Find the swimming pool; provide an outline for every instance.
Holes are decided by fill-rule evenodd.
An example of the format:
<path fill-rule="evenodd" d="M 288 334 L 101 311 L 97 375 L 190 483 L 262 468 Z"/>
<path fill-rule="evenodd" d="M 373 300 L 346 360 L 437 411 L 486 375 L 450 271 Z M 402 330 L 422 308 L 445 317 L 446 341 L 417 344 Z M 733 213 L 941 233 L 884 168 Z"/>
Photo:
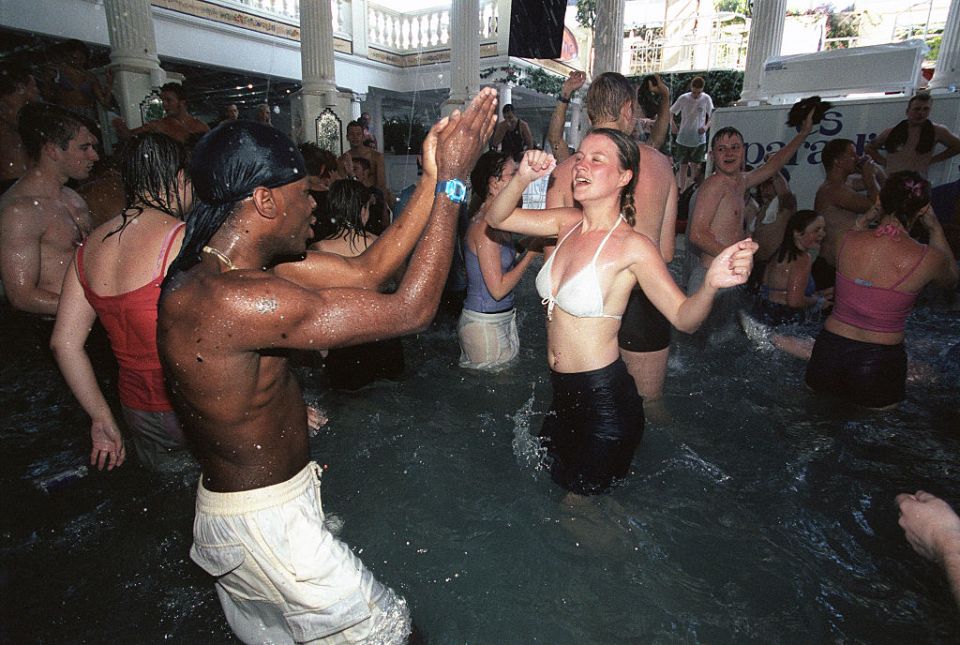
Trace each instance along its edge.
<path fill-rule="evenodd" d="M 910 354 L 932 366 L 924 380 L 908 384 L 908 399 L 895 412 L 871 413 L 812 396 L 802 388 L 802 365 L 791 357 L 758 353 L 740 334 L 709 348 L 676 332 L 665 395 L 673 422 L 648 426 L 629 479 L 612 493 L 578 509 L 561 506 L 562 492 L 538 466 L 535 435 L 550 401 L 542 314 L 529 271 L 517 293 L 522 351 L 517 364 L 501 374 L 477 374 L 457 369 L 456 317 L 442 314 L 428 332 L 404 340 L 408 373 L 400 383 L 381 383 L 352 394 L 321 391 L 318 374 L 302 368 L 307 397 L 319 400 L 332 420 L 312 442 L 314 457 L 328 468 L 324 476 L 324 508 L 345 520 L 342 536 L 376 575 L 408 598 L 416 622 L 430 643 L 512 644 L 727 643 L 953 643 L 960 632 L 960 617 L 938 570 L 912 553 L 896 523 L 895 493 L 920 487 L 960 504 L 958 374 L 937 372 L 939 350 L 960 340 L 957 312 L 919 311 L 907 324 Z M 130 464 L 110 474 L 92 474 L 45 494 L 33 480 L 81 463 L 88 453 L 88 422 L 54 368 L 29 341 L 30 334 L 4 323 L 0 388 L 3 496 L 0 642 L 21 643 L 229 643 L 233 641 L 210 582 L 188 558 L 196 476 L 194 468 L 160 481 Z"/>

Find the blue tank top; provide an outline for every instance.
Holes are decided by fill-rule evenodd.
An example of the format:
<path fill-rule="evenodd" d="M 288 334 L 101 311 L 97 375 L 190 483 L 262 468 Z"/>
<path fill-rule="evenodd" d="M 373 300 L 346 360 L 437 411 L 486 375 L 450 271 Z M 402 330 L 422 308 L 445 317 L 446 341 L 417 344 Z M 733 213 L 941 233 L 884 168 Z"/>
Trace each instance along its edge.
<path fill-rule="evenodd" d="M 512 291 L 500 300 L 493 299 L 483 279 L 477 255 L 471 249 L 465 248 L 465 259 L 467 278 L 467 292 L 464 302 L 464 308 L 481 313 L 497 313 L 507 311 L 514 307 L 514 295 Z M 515 253 L 512 245 L 506 245 L 500 244 L 500 252 L 501 270 L 505 273 L 515 265 Z"/>

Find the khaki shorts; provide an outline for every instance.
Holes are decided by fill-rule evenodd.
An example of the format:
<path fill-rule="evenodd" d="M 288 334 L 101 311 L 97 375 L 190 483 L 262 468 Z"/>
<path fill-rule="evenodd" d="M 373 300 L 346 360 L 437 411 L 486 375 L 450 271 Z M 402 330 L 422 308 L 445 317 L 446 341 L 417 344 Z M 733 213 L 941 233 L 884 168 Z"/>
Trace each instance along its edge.
<path fill-rule="evenodd" d="M 378 582 L 346 544 L 340 541 L 325 527 L 320 495 L 320 468 L 313 461 L 295 476 L 283 483 L 243 492 L 217 493 L 206 490 L 201 482 L 198 490 L 191 559 L 217 579 L 216 588 L 227 620 L 236 635 L 245 643 L 314 643 L 335 644 L 370 643 L 383 644 L 406 643 L 411 630 L 409 611 L 404 600 Z"/>

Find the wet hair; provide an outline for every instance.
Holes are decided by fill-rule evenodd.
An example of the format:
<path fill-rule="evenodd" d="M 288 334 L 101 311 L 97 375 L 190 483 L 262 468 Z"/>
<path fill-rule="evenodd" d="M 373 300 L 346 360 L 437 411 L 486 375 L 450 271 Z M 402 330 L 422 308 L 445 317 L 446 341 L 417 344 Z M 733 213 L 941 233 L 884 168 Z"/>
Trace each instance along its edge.
<path fill-rule="evenodd" d="M 595 78 L 587 92 L 585 101 L 589 119 L 593 123 L 616 121 L 620 118 L 620 111 L 624 103 L 635 101 L 636 93 L 632 84 L 621 74 L 614 72 L 606 72 Z"/>
<path fill-rule="evenodd" d="M 304 159 L 308 175 L 320 177 L 326 177 L 337 168 L 337 158 L 331 151 L 321 148 L 316 144 L 312 142 L 305 142 L 299 145 L 299 149 Z"/>
<path fill-rule="evenodd" d="M 792 262 L 798 258 L 805 251 L 797 245 L 794 235 L 803 233 L 810 224 L 820 216 L 816 211 L 808 209 L 802 209 L 795 212 L 788 220 L 781 243 L 776 253 L 776 262 L 782 262 L 786 259 L 788 262 Z"/>
<path fill-rule="evenodd" d="M 744 143 L 744 139 L 742 133 L 736 128 L 732 126 L 727 126 L 717 130 L 713 135 L 711 142 L 711 150 L 715 148 L 717 142 L 720 138 L 728 136 L 736 136 L 740 139 L 741 143 Z"/>
<path fill-rule="evenodd" d="M 831 170 L 837 159 L 846 152 L 849 146 L 855 145 L 852 140 L 843 138 L 829 140 L 825 145 L 821 153 L 821 159 L 824 166 L 827 171 Z"/>
<path fill-rule="evenodd" d="M 0 97 L 8 96 L 20 90 L 28 84 L 32 75 L 29 67 L 23 64 L 5 61 L 0 66 Z"/>
<path fill-rule="evenodd" d="M 932 101 L 932 95 L 928 91 L 920 90 L 910 98 L 908 102 L 908 109 L 912 106 L 914 102 L 928 102 Z"/>
<path fill-rule="evenodd" d="M 475 211 L 487 199 L 490 179 L 500 177 L 508 159 L 513 158 L 508 153 L 490 150 L 486 152 L 479 157 L 470 175 L 472 197 L 471 202 L 471 210 Z M 476 200 L 476 208 L 473 207 Z"/>
<path fill-rule="evenodd" d="M 653 118 L 658 114 L 661 99 L 660 96 L 653 93 L 650 88 L 656 87 L 657 83 L 656 76 L 651 74 L 644 77 L 637 89 L 637 101 L 644 115 L 648 118 Z"/>
<path fill-rule="evenodd" d="M 160 93 L 167 92 L 173 93 L 180 101 L 187 101 L 187 94 L 181 83 L 169 82 L 160 87 Z"/>
<path fill-rule="evenodd" d="M 628 183 L 620 190 L 620 213 L 631 227 L 635 226 L 636 218 L 636 211 L 634 203 L 634 192 L 640 169 L 640 158 L 638 145 L 632 138 L 615 129 L 607 128 L 592 129 L 588 136 L 595 135 L 604 136 L 612 141 L 617 148 L 619 165 L 622 170 L 630 170 L 632 176 Z"/>
<path fill-rule="evenodd" d="M 118 154 L 119 160 L 118 167 L 124 182 L 125 206 L 121 213 L 121 224 L 106 235 L 105 239 L 117 233 L 122 233 L 126 226 L 147 208 L 152 208 L 178 219 L 183 219 L 183 210 L 179 187 L 179 172 L 186 173 L 188 158 L 186 148 L 176 140 L 164 134 L 152 132 L 135 135 L 125 142 Z"/>
<path fill-rule="evenodd" d="M 513 105 L 511 104 L 504 104 L 502 108 L 502 114 L 505 115 L 508 113 L 514 113 L 515 109 Z"/>
<path fill-rule="evenodd" d="M 67 149 L 70 141 L 76 137 L 83 126 L 92 133 L 97 131 L 95 125 L 84 117 L 58 106 L 46 103 L 34 103 L 23 106 L 18 114 L 18 131 L 27 155 L 34 161 L 39 159 L 43 146 L 49 143 L 59 146 L 63 150 Z"/>
<path fill-rule="evenodd" d="M 368 172 L 372 172 L 372 166 L 370 160 L 362 157 L 352 158 L 352 164 L 356 167 L 361 168 Z"/>
<path fill-rule="evenodd" d="M 691 89 L 702 89 L 705 84 L 703 78 L 699 76 L 695 76 L 691 81 L 690 85 Z"/>
<path fill-rule="evenodd" d="M 361 216 L 361 212 L 364 206 L 368 205 L 371 197 L 371 190 L 358 180 L 344 179 L 332 183 L 328 192 L 325 216 L 329 218 L 331 225 L 321 239 L 333 239 L 343 235 L 353 252 L 362 252 L 367 246 L 367 232 Z M 362 245 L 358 243 L 360 239 L 364 241 Z"/>
<path fill-rule="evenodd" d="M 238 209 L 243 200 L 252 195 L 256 188 L 277 188 L 307 177 L 303 158 L 292 141 L 277 129 L 259 122 L 240 120 L 224 123 L 205 135 L 194 149 L 189 167 L 194 190 L 194 202 L 186 216 L 187 226 L 181 250 L 170 266 L 163 284 L 165 289 L 177 273 L 185 271 L 200 262 L 202 249 L 224 224 Z"/>
<path fill-rule="evenodd" d="M 348 123 L 346 129 L 348 132 L 351 127 L 361 128 L 361 132 L 364 128 L 363 124 L 356 120 L 353 120 Z"/>
<path fill-rule="evenodd" d="M 893 128 L 881 148 L 888 152 L 897 152 L 904 146 L 908 137 L 909 123 L 905 118 Z M 936 143 L 936 135 L 934 126 L 928 118 L 920 127 L 920 133 L 915 150 L 918 154 L 926 154 L 932 151 Z M 908 102 L 908 110 L 916 102 L 932 102 L 932 97 L 929 92 L 921 91 L 914 95 Z"/>
<path fill-rule="evenodd" d="M 906 230 L 910 231 L 916 222 L 919 211 L 930 203 L 931 193 L 930 183 L 919 174 L 913 171 L 905 170 L 891 174 L 886 180 L 880 192 L 880 202 L 885 214 L 895 215 Z"/>

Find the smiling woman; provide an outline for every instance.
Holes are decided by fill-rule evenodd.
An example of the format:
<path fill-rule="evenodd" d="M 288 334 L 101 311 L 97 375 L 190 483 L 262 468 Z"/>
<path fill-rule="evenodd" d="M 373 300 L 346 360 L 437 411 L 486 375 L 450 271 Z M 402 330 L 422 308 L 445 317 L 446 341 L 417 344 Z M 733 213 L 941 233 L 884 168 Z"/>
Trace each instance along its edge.
<path fill-rule="evenodd" d="M 621 318 L 632 289 L 638 283 L 654 305 L 675 327 L 688 332 L 696 329 L 709 312 L 715 291 L 747 281 L 756 244 L 745 239 L 723 251 L 708 273 L 702 289 L 687 299 L 675 284 L 652 240 L 634 231 L 633 191 L 639 169 L 638 144 L 618 130 L 597 128 L 586 137 L 576 155 L 573 173 L 573 195 L 581 207 L 533 211 L 514 207 L 527 185 L 553 171 L 554 157 L 540 151 L 527 151 L 514 178 L 497 194 L 485 217 L 491 226 L 516 233 L 545 237 L 558 236 L 559 242 L 536 278 L 537 289 L 547 307 L 547 357 L 555 398 L 541 431 L 553 479 L 560 485 L 578 496 L 603 493 L 617 480 L 625 477 L 644 430 L 643 404 L 633 380 L 620 357 L 618 338 Z"/>

